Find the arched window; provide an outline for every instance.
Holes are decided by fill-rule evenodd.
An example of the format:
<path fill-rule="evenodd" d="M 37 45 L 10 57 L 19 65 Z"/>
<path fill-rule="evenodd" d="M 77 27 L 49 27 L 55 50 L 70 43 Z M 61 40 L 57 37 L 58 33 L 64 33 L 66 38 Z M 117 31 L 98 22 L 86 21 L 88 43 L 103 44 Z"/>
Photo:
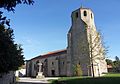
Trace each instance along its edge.
<path fill-rule="evenodd" d="M 54 65 L 54 62 L 52 62 L 52 65 Z"/>
<path fill-rule="evenodd" d="M 83 12 L 84 16 L 87 16 L 87 11 L 85 11 Z"/>
<path fill-rule="evenodd" d="M 36 63 L 37 65 L 39 62 L 39 60 L 37 60 Z"/>
<path fill-rule="evenodd" d="M 76 12 L 75 15 L 76 18 L 78 18 L 78 12 Z"/>
<path fill-rule="evenodd" d="M 91 14 L 91 18 L 93 18 L 92 13 Z"/>

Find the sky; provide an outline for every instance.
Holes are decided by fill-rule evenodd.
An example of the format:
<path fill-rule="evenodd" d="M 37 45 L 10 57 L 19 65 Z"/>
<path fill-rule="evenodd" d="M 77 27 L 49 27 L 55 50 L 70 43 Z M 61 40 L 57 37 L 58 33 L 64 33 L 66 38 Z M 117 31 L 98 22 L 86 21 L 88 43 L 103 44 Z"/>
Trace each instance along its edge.
<path fill-rule="evenodd" d="M 108 53 L 106 57 L 113 59 L 117 56 L 120 57 L 120 38 L 119 40 L 120 32 L 120 4 L 119 6 L 120 0 L 33 0 L 35 1 L 34 5 L 31 6 L 27 5 L 18 5 L 15 9 L 15 13 L 5 11 L 4 14 L 5 15 L 11 20 L 10 25 L 11 23 L 11 28 L 14 30 L 15 42 L 19 44 L 22 44 L 22 46 L 24 54 L 26 60 L 28 60 L 39 55 L 52 51 L 64 49 L 67 47 L 67 33 L 71 26 L 71 12 L 81 7 L 81 5 L 86 8 L 91 8 L 95 16 L 95 22 L 97 29 L 101 31 L 104 38 L 105 45 L 108 47 Z"/>

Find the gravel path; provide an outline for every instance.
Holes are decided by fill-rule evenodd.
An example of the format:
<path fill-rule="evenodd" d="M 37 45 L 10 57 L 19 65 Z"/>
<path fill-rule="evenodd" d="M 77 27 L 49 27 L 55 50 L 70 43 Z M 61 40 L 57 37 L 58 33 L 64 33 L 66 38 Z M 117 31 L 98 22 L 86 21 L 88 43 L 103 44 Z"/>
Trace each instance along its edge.
<path fill-rule="evenodd" d="M 59 78 L 49 77 L 47 78 L 38 79 L 34 78 L 19 78 L 19 81 L 18 79 L 17 84 L 50 84 L 48 80 L 53 79 L 57 79 Z"/>

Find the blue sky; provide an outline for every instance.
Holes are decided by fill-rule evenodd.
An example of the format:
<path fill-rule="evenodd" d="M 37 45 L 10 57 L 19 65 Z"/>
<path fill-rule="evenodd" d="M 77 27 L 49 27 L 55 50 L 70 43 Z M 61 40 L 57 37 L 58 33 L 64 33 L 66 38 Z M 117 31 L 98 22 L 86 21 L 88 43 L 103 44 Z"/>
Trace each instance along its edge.
<path fill-rule="evenodd" d="M 63 49 L 67 47 L 67 33 L 70 28 L 71 24 L 71 12 L 81 7 L 81 3 L 83 6 L 84 7 L 90 8 L 93 10 L 95 17 L 95 22 L 98 29 L 100 29 L 103 34 L 104 39 L 106 46 L 109 46 L 108 50 L 109 50 L 108 56 L 107 57 L 114 59 L 115 56 L 120 56 L 120 38 L 119 40 L 120 32 L 120 4 L 119 6 L 120 0 L 35 0 L 35 4 L 33 6 L 23 5 L 18 5 L 15 10 L 15 13 L 10 12 L 6 12 L 3 14 L 8 16 L 7 17 L 11 19 L 11 27 L 14 29 L 15 39 L 16 42 L 22 44 L 22 46 L 24 50 L 25 59 L 30 59 L 41 54 L 43 54 L 47 52 L 56 50 Z"/>

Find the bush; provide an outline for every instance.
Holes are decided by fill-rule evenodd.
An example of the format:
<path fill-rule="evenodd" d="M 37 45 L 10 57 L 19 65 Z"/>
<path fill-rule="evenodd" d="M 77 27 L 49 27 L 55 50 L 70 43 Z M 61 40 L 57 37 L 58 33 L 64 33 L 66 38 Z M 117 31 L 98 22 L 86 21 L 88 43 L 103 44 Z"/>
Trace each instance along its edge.
<path fill-rule="evenodd" d="M 75 67 L 74 72 L 75 76 L 82 76 L 82 70 L 80 64 L 77 64 Z"/>

